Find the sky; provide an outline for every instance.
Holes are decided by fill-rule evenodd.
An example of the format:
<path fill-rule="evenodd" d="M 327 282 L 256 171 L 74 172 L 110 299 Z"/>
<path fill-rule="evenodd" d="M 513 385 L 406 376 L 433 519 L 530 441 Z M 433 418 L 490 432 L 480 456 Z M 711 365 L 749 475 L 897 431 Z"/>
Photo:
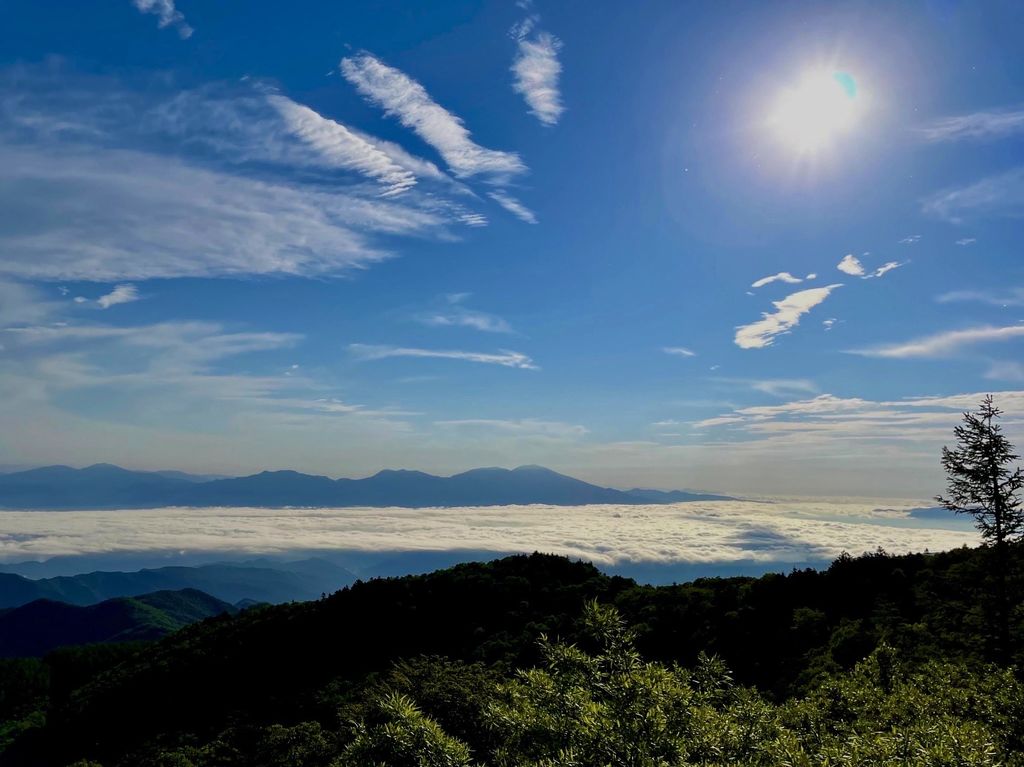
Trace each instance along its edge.
<path fill-rule="evenodd" d="M 7 1 L 0 76 L 0 466 L 109 462 L 132 468 L 239 474 L 284 468 L 339 477 L 406 467 L 447 474 L 478 466 L 540 464 L 601 484 L 793 495 L 927 498 L 943 490 L 939 454 L 961 412 L 992 391 L 1010 437 L 1024 442 L 1024 79 L 1024 8 L 1018 2 L 659 2 L 551 1 L 302 3 L 179 0 Z"/>

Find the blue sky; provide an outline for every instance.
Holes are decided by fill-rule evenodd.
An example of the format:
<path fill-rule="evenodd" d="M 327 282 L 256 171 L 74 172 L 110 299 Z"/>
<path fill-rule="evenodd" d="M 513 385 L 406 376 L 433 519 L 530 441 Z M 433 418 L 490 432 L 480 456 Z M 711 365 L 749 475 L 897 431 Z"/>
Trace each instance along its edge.
<path fill-rule="evenodd" d="M 395 2 L 300 4 L 134 0 L 43 4 L 14 0 L 5 9 L 9 34 L 0 53 L 0 455 L 5 466 L 108 461 L 127 466 L 232 473 L 284 467 L 342 477 L 407 466 L 446 474 L 479 465 L 539 463 L 605 484 L 718 489 L 743 493 L 926 496 L 942 490 L 937 455 L 962 409 L 996 391 L 1011 434 L 1024 436 L 1024 274 L 1020 254 L 1024 188 L 1024 9 L 1012 2 L 807 3 Z M 833 111 L 801 96 L 806 83 L 835 83 L 854 85 Z M 804 132 L 808 121 L 827 121 L 828 134 L 810 151 Z"/>

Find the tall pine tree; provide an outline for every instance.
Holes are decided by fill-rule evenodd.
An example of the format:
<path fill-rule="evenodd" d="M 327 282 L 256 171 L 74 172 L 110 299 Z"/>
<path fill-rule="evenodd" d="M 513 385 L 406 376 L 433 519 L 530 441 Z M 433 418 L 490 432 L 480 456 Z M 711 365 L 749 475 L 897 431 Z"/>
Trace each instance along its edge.
<path fill-rule="evenodd" d="M 984 541 L 992 548 L 995 585 L 993 618 L 995 623 L 994 654 L 999 661 L 1008 661 L 1010 652 L 1010 619 L 1012 607 L 1008 589 L 1009 572 L 1008 545 L 1024 536 L 1024 513 L 1019 492 L 1024 485 L 1024 473 L 1020 467 L 1012 468 L 1012 464 L 1019 459 L 1012 445 L 1003 434 L 998 420 L 1003 412 L 995 405 L 992 395 L 986 395 L 976 412 L 964 412 L 962 424 L 954 429 L 957 445 L 954 449 L 943 447 L 942 463 L 947 475 L 947 495 L 935 499 L 950 511 L 972 515 Z"/>

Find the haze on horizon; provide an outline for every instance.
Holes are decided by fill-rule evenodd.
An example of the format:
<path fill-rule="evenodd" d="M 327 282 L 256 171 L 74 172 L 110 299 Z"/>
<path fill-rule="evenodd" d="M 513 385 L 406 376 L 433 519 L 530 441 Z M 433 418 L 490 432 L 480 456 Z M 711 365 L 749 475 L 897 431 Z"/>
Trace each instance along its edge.
<path fill-rule="evenodd" d="M 171 0 L 44 4 L 15 0 L 5 7 L 10 34 L 0 60 L 0 466 L 109 463 L 136 469 L 238 475 L 274 468 L 353 478 L 396 467 L 447 475 L 479 466 L 537 464 L 604 486 L 701 489 L 734 494 L 928 498 L 943 489 L 939 456 L 962 412 L 994 392 L 1010 440 L 1024 444 L 1024 109 L 1024 20 L 1013 4 L 812 2 L 694 4 L 472 0 L 422 6 L 388 0 L 357 7 L 327 2 L 299 13 L 269 2 Z"/>

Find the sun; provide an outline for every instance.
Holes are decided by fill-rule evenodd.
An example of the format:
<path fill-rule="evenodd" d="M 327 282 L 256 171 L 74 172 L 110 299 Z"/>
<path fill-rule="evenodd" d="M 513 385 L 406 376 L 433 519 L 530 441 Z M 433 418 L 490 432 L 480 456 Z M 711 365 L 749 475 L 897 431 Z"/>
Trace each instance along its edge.
<path fill-rule="evenodd" d="M 806 73 L 792 86 L 781 91 L 768 119 L 768 126 L 781 143 L 797 154 L 814 154 L 834 145 L 858 124 L 862 111 L 862 103 L 854 77 L 846 72 L 819 70 Z"/>

